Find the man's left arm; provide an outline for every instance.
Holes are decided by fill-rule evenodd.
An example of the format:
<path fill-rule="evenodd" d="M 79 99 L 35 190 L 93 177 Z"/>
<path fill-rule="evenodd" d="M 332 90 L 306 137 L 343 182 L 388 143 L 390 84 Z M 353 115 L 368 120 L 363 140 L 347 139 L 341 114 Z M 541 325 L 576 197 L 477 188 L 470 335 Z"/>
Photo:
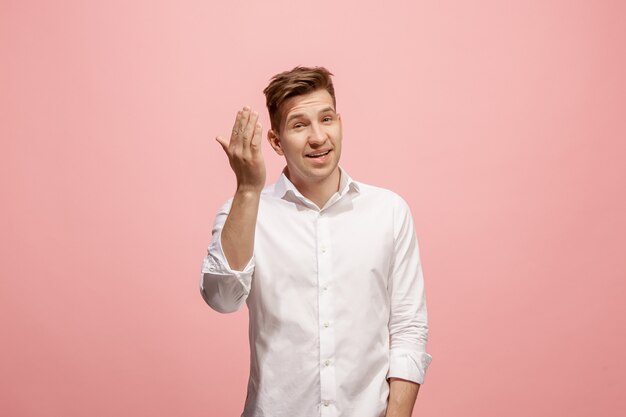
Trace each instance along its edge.
<path fill-rule="evenodd" d="M 389 402 L 386 417 L 410 417 L 420 386 L 424 381 L 424 376 L 432 358 L 425 350 L 428 337 L 428 325 L 424 283 L 418 243 L 410 210 L 407 203 L 399 196 L 394 205 L 394 250 L 388 288 L 390 300 L 389 332 L 390 336 L 390 365 L 387 377 L 390 382 Z"/>
<path fill-rule="evenodd" d="M 390 382 L 390 389 L 388 405 L 385 417 L 410 417 L 421 385 L 414 382 L 391 377 L 389 380 Z"/>

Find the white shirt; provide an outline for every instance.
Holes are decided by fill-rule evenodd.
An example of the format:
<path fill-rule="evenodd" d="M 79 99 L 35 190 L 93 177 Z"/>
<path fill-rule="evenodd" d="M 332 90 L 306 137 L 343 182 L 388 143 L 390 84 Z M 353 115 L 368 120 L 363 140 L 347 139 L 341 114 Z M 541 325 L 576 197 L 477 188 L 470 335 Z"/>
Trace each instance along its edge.
<path fill-rule="evenodd" d="M 246 302 L 249 311 L 250 373 L 243 417 L 384 417 L 390 388 L 387 378 L 395 377 L 423 384 L 425 371 L 433 358 L 426 352 L 428 329 L 424 284 L 418 244 L 409 207 L 400 196 L 391 191 L 355 181 L 341 168 L 340 188 L 321 209 L 300 193 L 283 172 L 276 183 L 264 188 L 261 195 L 255 233 L 254 254 L 242 272 L 230 269 L 221 246 L 221 231 L 232 203 L 230 198 L 216 216 L 208 253 L 203 261 L 200 288 L 204 300 L 216 311 L 224 313 L 237 311 Z"/>

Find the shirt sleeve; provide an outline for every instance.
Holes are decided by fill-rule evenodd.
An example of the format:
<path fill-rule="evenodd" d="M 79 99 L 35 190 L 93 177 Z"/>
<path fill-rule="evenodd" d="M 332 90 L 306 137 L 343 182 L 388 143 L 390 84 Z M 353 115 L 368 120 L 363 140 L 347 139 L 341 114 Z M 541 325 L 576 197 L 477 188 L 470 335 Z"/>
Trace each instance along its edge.
<path fill-rule="evenodd" d="M 401 197 L 397 196 L 398 201 L 395 205 L 394 214 L 394 249 L 388 288 L 390 300 L 390 317 L 389 321 L 390 343 L 390 367 L 386 378 L 394 377 L 411 381 L 422 384 L 428 367 L 433 358 L 426 351 L 428 335 L 427 308 L 426 304 L 424 282 L 418 242 L 415 232 L 413 220 L 408 205 Z"/>
<path fill-rule="evenodd" d="M 255 263 L 254 253 L 243 271 L 232 270 L 223 251 L 221 240 L 221 233 L 232 204 L 232 197 L 222 207 L 217 213 L 212 230 L 212 240 L 202 264 L 200 284 L 200 291 L 203 298 L 210 307 L 221 313 L 229 313 L 237 311 L 246 300 L 250 290 Z"/>

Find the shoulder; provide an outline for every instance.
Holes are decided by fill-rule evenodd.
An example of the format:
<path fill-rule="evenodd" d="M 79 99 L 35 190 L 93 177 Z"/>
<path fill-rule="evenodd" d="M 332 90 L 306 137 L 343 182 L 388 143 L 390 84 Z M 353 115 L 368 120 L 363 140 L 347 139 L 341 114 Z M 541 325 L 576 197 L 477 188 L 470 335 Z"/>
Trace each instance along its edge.
<path fill-rule="evenodd" d="M 396 192 L 390 189 L 365 183 L 358 181 L 353 181 L 358 185 L 361 195 L 367 199 L 383 204 L 389 205 L 397 209 L 408 209 L 408 204 L 402 196 Z"/>

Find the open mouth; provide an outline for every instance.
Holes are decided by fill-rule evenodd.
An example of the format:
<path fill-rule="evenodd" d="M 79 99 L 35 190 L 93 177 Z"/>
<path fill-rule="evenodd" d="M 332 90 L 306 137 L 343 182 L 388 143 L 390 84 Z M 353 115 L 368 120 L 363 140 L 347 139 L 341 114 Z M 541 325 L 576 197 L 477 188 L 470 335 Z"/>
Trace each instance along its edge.
<path fill-rule="evenodd" d="M 320 158 L 325 156 L 332 150 L 328 150 L 324 152 L 307 154 L 306 157 L 313 158 Z"/>

